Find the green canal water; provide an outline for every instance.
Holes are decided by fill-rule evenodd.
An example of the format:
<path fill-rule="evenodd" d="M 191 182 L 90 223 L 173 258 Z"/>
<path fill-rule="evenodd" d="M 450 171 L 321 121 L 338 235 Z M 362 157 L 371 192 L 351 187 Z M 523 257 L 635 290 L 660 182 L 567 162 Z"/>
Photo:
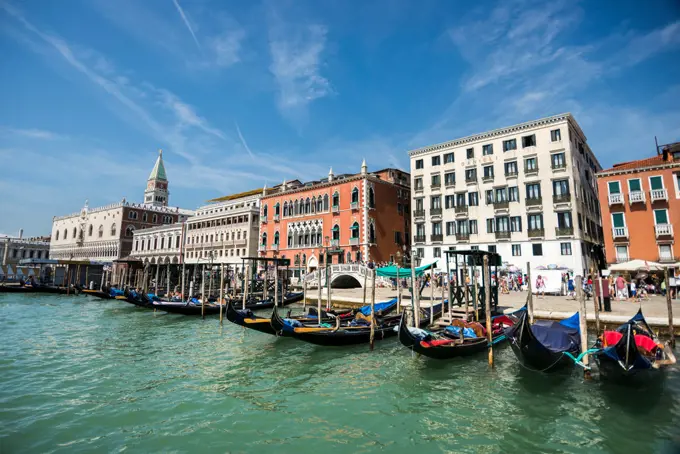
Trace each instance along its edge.
<path fill-rule="evenodd" d="M 496 369 L 488 369 L 485 355 L 442 364 L 413 356 L 394 339 L 378 342 L 373 353 L 363 346 L 333 350 L 244 330 L 226 321 L 222 328 L 217 318 L 204 319 L 152 312 L 121 302 L 109 302 L 83 296 L 19 295 L 0 294 L 0 453 L 61 452 L 237 452 L 308 453 L 329 452 L 449 453 L 600 452 L 625 453 L 677 452 L 680 431 L 680 372 L 671 370 L 664 383 L 642 391 L 583 381 L 577 371 L 566 377 L 541 376 L 521 370 L 508 346 L 496 350 Z"/>

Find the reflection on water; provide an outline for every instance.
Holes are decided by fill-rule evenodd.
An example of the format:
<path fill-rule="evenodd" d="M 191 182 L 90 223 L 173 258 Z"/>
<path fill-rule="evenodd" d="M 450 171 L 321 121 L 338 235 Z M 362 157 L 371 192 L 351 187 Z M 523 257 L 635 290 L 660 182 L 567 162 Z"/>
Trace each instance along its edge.
<path fill-rule="evenodd" d="M 248 331 L 227 322 L 221 328 L 216 317 L 204 320 L 144 310 L 124 303 L 54 295 L 0 295 L 0 326 L 4 340 L 0 349 L 0 444 L 3 452 L 153 451 L 314 452 L 330 448 L 335 452 L 402 452 L 423 449 L 427 452 L 671 452 L 677 445 L 679 371 L 671 371 L 663 383 L 642 390 L 583 380 L 579 369 L 558 375 L 536 374 L 521 368 L 508 347 L 495 348 L 495 368 L 488 368 L 486 354 L 443 363 L 423 358 L 400 346 L 396 338 L 378 342 L 373 353 L 365 346 L 331 349 Z"/>

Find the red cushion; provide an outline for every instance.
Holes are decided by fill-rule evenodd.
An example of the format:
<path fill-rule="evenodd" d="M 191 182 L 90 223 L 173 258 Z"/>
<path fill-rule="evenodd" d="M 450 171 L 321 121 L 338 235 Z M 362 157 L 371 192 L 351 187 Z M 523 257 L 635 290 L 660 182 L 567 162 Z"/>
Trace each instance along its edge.
<path fill-rule="evenodd" d="M 455 342 L 454 340 L 448 339 L 442 339 L 438 340 L 427 341 L 421 341 L 420 344 L 422 347 L 427 348 L 445 345 Z"/>
<path fill-rule="evenodd" d="M 636 334 L 635 337 L 635 342 L 637 346 L 651 353 L 657 346 L 656 342 L 648 336 L 640 334 Z"/>
<path fill-rule="evenodd" d="M 623 336 L 621 332 L 615 331 L 605 331 L 603 334 L 604 345 L 607 346 L 611 346 L 617 344 L 622 337 Z"/>

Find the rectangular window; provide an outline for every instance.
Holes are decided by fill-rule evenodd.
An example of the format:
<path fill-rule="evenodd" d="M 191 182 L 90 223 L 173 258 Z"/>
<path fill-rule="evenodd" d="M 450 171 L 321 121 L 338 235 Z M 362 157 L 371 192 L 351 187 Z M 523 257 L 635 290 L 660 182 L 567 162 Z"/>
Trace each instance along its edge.
<path fill-rule="evenodd" d="M 493 153 L 493 145 L 491 144 L 486 144 L 488 145 L 483 145 L 483 155 L 492 155 Z"/>
<path fill-rule="evenodd" d="M 619 194 L 621 193 L 620 182 L 618 181 L 610 181 L 609 183 L 608 181 L 608 186 L 609 194 Z"/>
<path fill-rule="evenodd" d="M 628 257 L 628 247 L 624 245 L 620 246 L 616 245 L 616 258 L 617 262 L 625 262 L 629 260 Z"/>
<path fill-rule="evenodd" d="M 455 222 L 453 221 L 449 221 L 447 222 L 446 223 L 446 235 L 449 236 L 455 235 Z"/>
<path fill-rule="evenodd" d="M 572 221 L 572 213 L 568 211 L 566 212 L 558 212 L 557 215 L 557 227 L 561 229 L 567 229 L 572 227 L 573 226 Z"/>
<path fill-rule="evenodd" d="M 423 188 L 423 181 L 422 177 L 419 177 L 414 179 L 414 186 L 416 190 L 422 190 Z"/>
<path fill-rule="evenodd" d="M 503 217 L 497 217 L 496 220 L 496 231 L 501 232 L 509 232 L 510 230 L 510 222 L 509 217 L 505 216 L 501 216 Z"/>
<path fill-rule="evenodd" d="M 668 213 L 666 209 L 655 209 L 654 212 L 655 225 L 662 224 L 668 224 Z"/>
<path fill-rule="evenodd" d="M 469 230 L 470 234 L 477 234 L 478 232 L 478 227 L 477 220 L 469 220 Z"/>
<path fill-rule="evenodd" d="M 441 196 L 432 196 L 431 199 L 431 209 L 441 209 Z"/>
<path fill-rule="evenodd" d="M 530 136 L 526 136 L 522 137 L 522 144 L 523 148 L 531 147 L 532 146 L 536 146 L 536 139 L 535 135 L 528 135 Z"/>
<path fill-rule="evenodd" d="M 435 175 L 431 175 L 431 184 L 433 187 L 437 187 L 441 186 L 441 176 L 438 174 L 433 174 Z"/>
<path fill-rule="evenodd" d="M 537 159 L 535 158 L 528 158 L 526 159 L 525 160 L 525 172 L 529 172 L 536 171 L 538 167 L 537 164 Z"/>
<path fill-rule="evenodd" d="M 566 255 L 572 255 L 572 251 L 571 244 L 570 242 L 562 242 L 564 243 L 560 243 L 561 253 L 561 255 L 565 256 Z"/>
<path fill-rule="evenodd" d="M 515 244 L 517 245 L 512 245 L 512 256 L 521 256 L 521 245 L 519 244 Z"/>
<path fill-rule="evenodd" d="M 485 193 L 486 204 L 489 205 L 493 204 L 494 203 L 493 190 L 486 190 Z"/>
<path fill-rule="evenodd" d="M 441 249 L 440 247 L 437 247 L 433 248 L 433 255 L 436 259 L 437 258 L 441 257 Z"/>
<path fill-rule="evenodd" d="M 554 129 L 556 130 L 551 130 L 551 142 L 556 142 L 561 141 L 561 133 L 560 129 Z"/>
<path fill-rule="evenodd" d="M 446 164 L 453 163 L 454 161 L 454 154 L 455 153 L 452 152 L 444 154 L 444 164 Z"/>
<path fill-rule="evenodd" d="M 529 199 L 536 200 L 534 199 L 539 199 L 541 198 L 541 194 L 540 183 L 534 183 L 532 184 L 527 184 L 526 187 L 526 198 Z"/>
<path fill-rule="evenodd" d="M 531 230 L 542 230 L 543 228 L 543 218 L 542 214 L 530 214 L 532 215 L 528 215 L 528 229 Z"/>
<path fill-rule="evenodd" d="M 510 202 L 518 202 L 520 197 L 519 194 L 519 188 L 516 186 L 512 187 L 508 187 L 508 197 Z"/>
<path fill-rule="evenodd" d="M 511 162 L 506 162 L 504 165 L 505 175 L 508 176 L 514 176 L 518 174 L 517 161 L 509 161 Z"/>
<path fill-rule="evenodd" d="M 445 178 L 445 185 L 446 187 L 455 186 L 455 173 L 453 172 L 448 172 L 444 174 Z"/>
<path fill-rule="evenodd" d="M 661 176 L 653 176 L 649 178 L 651 190 L 657 190 L 664 189 L 663 181 Z"/>
<path fill-rule="evenodd" d="M 494 176 L 494 169 L 493 165 L 483 166 L 484 178 L 493 178 Z"/>
<path fill-rule="evenodd" d="M 521 232 L 522 230 L 521 216 L 512 216 L 510 219 L 510 226 L 511 232 Z"/>
<path fill-rule="evenodd" d="M 478 246 L 474 245 L 476 246 L 471 246 L 471 248 L 469 249 L 474 250 L 479 250 L 479 246 Z"/>
<path fill-rule="evenodd" d="M 508 201 L 508 197 L 507 188 L 498 188 L 496 189 L 495 190 L 495 202 L 506 202 Z"/>
<path fill-rule="evenodd" d="M 445 208 L 448 209 L 453 209 L 455 205 L 455 199 L 454 195 L 446 195 L 445 198 Z"/>
<path fill-rule="evenodd" d="M 488 247 L 488 251 L 492 253 L 496 253 L 497 251 L 497 249 L 495 245 L 489 245 Z"/>
<path fill-rule="evenodd" d="M 432 162 L 432 166 L 439 166 L 441 162 L 441 157 L 439 156 L 432 156 L 431 160 Z"/>
<path fill-rule="evenodd" d="M 442 223 L 440 222 L 435 222 L 433 223 L 432 224 L 432 234 L 435 235 L 442 235 Z"/>
<path fill-rule="evenodd" d="M 465 174 L 466 182 L 470 182 L 475 181 L 477 180 L 476 169 L 477 168 L 473 168 L 471 169 L 467 169 L 465 170 Z"/>
<path fill-rule="evenodd" d="M 494 233 L 495 231 L 495 219 L 493 218 L 488 218 L 490 219 L 486 219 L 486 232 L 489 233 Z"/>
<path fill-rule="evenodd" d="M 542 244 L 540 243 L 535 243 L 533 244 L 532 245 L 532 250 L 533 256 L 541 256 L 543 255 L 542 250 Z"/>
<path fill-rule="evenodd" d="M 417 255 L 419 258 L 423 258 L 424 256 L 424 248 L 417 248 Z"/>
<path fill-rule="evenodd" d="M 424 205 L 423 198 L 417 198 L 419 199 L 415 199 L 416 205 L 415 209 L 416 211 L 420 211 L 424 210 Z"/>
<path fill-rule="evenodd" d="M 402 244 L 402 240 L 401 233 L 402 232 L 396 231 L 394 233 L 394 242 L 399 245 Z"/>
<path fill-rule="evenodd" d="M 465 235 L 469 234 L 469 225 L 468 221 L 464 220 L 460 220 L 462 221 L 457 221 L 457 233 L 464 236 Z"/>
<path fill-rule="evenodd" d="M 509 139 L 511 140 L 507 140 L 503 141 L 503 151 L 506 152 L 512 150 L 516 150 L 517 148 L 516 139 Z"/>
<path fill-rule="evenodd" d="M 423 159 L 417 159 L 415 162 L 415 168 L 418 169 L 423 169 L 424 167 L 424 163 Z"/>
<path fill-rule="evenodd" d="M 636 192 L 641 191 L 641 182 L 639 178 L 637 179 L 632 179 L 628 180 L 629 192 Z"/>
<path fill-rule="evenodd" d="M 474 158 L 474 148 L 469 148 L 467 149 L 466 150 L 466 155 L 467 159 L 471 159 Z"/>
<path fill-rule="evenodd" d="M 672 245 L 666 244 L 662 244 L 664 245 L 659 245 L 659 259 L 665 261 L 669 261 L 673 259 L 672 249 Z"/>
<path fill-rule="evenodd" d="M 467 205 L 466 200 L 466 193 L 460 193 L 456 194 L 456 205 L 459 206 L 465 206 Z"/>
<path fill-rule="evenodd" d="M 564 196 L 569 194 L 569 183 L 567 179 L 563 179 L 565 180 L 554 180 L 553 183 L 553 195 L 558 196 Z"/>
<path fill-rule="evenodd" d="M 563 153 L 555 153 L 551 155 L 551 164 L 553 169 L 556 169 L 565 168 L 566 166 L 565 154 Z"/>
<path fill-rule="evenodd" d="M 478 206 L 479 204 L 478 192 L 471 192 L 469 193 L 468 194 L 468 205 L 471 206 Z"/>
<path fill-rule="evenodd" d="M 416 236 L 420 236 L 419 237 L 425 236 L 425 225 L 423 224 L 417 224 L 416 227 Z"/>
<path fill-rule="evenodd" d="M 622 213 L 612 213 L 612 223 L 614 228 L 621 228 L 625 227 L 625 221 L 624 214 Z"/>

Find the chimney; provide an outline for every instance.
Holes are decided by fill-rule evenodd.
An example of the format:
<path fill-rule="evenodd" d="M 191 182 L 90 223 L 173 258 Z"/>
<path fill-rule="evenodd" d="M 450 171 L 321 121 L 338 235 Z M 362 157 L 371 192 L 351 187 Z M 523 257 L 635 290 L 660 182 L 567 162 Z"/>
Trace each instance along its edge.
<path fill-rule="evenodd" d="M 20 229 L 19 234 L 19 239 L 22 239 L 23 237 L 23 229 Z"/>
<path fill-rule="evenodd" d="M 663 162 L 671 162 L 672 160 L 672 156 L 670 152 L 669 147 L 664 147 L 662 151 L 663 155 Z"/>

